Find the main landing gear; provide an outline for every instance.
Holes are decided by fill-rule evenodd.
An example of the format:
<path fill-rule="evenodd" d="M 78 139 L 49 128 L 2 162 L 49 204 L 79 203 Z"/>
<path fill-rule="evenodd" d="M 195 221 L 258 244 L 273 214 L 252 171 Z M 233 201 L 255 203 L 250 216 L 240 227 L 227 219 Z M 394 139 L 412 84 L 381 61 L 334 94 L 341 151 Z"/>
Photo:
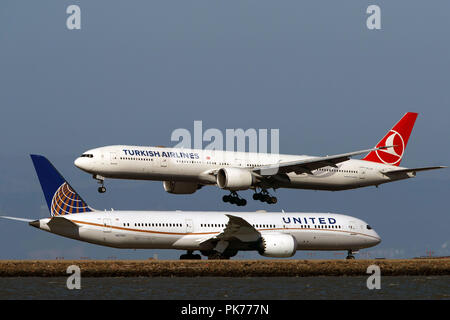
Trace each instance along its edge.
<path fill-rule="evenodd" d="M 98 192 L 101 193 L 105 193 L 106 191 L 106 189 L 104 185 L 104 177 L 103 177 L 99 175 L 93 175 L 93 178 L 102 186 L 98 187 Z"/>
<path fill-rule="evenodd" d="M 260 191 L 262 192 L 256 192 L 253 194 L 253 198 L 254 200 L 258 200 L 262 202 L 266 202 L 268 204 L 275 204 L 277 203 L 277 199 L 275 196 L 271 196 L 267 191 L 267 190 L 264 189 Z"/>
<path fill-rule="evenodd" d="M 201 260 L 201 255 L 197 254 L 193 254 L 193 250 L 187 250 L 187 253 L 180 256 L 180 260 Z"/>
<path fill-rule="evenodd" d="M 258 200 L 262 202 L 266 202 L 268 204 L 276 204 L 277 202 L 277 197 L 273 196 L 272 196 L 264 189 L 263 188 L 260 192 L 256 192 L 252 195 L 254 200 Z M 238 205 L 239 206 L 245 206 L 247 203 L 247 201 L 239 196 L 237 192 L 233 191 L 228 195 L 223 196 L 222 200 L 225 202 L 229 202 L 229 203 Z"/>
<path fill-rule="evenodd" d="M 351 260 L 351 259 L 355 259 L 355 256 L 353 255 L 354 251 L 350 250 L 348 250 L 348 254 L 346 258 L 346 259 Z"/>
<path fill-rule="evenodd" d="M 225 202 L 228 202 L 232 204 L 236 204 L 238 206 L 245 206 L 247 203 L 246 199 L 241 198 L 235 191 L 234 191 L 227 195 L 223 196 L 222 200 Z"/>
<path fill-rule="evenodd" d="M 209 260 L 229 260 L 230 258 L 235 256 L 238 252 L 237 250 L 233 249 L 227 249 L 223 252 L 219 252 L 214 250 L 202 250 L 200 251 L 202 255 L 206 256 L 208 259 Z"/>
<path fill-rule="evenodd" d="M 224 253 L 214 252 L 216 253 L 213 253 L 207 256 L 208 258 L 208 260 L 229 260 L 230 258 L 230 256 L 226 255 L 222 254 Z"/>

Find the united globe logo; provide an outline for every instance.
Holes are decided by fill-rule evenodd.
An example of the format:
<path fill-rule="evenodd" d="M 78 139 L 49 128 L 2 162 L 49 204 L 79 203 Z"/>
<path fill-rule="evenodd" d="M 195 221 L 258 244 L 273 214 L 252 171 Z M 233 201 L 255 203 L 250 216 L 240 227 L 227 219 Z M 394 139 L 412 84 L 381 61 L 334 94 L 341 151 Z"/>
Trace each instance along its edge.
<path fill-rule="evenodd" d="M 53 197 L 51 205 L 51 215 L 54 216 L 71 214 L 78 213 L 88 212 L 92 211 L 88 206 L 74 190 L 65 182 L 58 188 Z"/>

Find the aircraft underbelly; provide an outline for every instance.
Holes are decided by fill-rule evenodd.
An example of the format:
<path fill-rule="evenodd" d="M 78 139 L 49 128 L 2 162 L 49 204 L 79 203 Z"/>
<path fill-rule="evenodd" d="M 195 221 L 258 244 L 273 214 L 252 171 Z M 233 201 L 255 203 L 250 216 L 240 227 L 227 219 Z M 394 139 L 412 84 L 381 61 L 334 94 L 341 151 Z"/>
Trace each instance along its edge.
<path fill-rule="evenodd" d="M 155 173 L 134 173 L 131 172 L 127 173 L 101 174 L 103 177 L 107 178 L 122 179 L 141 180 L 164 181 L 180 181 L 191 182 L 204 183 L 205 181 L 201 176 L 193 174 L 189 174 Z"/>
<path fill-rule="evenodd" d="M 357 237 L 346 233 L 338 234 L 337 235 L 337 231 L 302 231 L 295 234 L 298 243 L 297 248 L 299 250 L 346 250 L 355 248 L 356 243 L 360 242 Z"/>
<path fill-rule="evenodd" d="M 170 235 L 142 234 L 138 232 L 124 232 L 112 229 L 108 230 L 101 228 L 91 228 L 81 227 L 77 240 L 85 241 L 91 243 L 117 248 L 136 249 L 171 249 L 173 244 L 178 238 L 178 236 Z"/>
<path fill-rule="evenodd" d="M 312 176 L 307 177 L 292 177 L 288 188 L 310 189 L 327 190 L 340 190 L 354 188 L 358 186 L 359 182 L 357 179 L 341 177 L 343 178 L 332 177 L 324 178 Z"/>

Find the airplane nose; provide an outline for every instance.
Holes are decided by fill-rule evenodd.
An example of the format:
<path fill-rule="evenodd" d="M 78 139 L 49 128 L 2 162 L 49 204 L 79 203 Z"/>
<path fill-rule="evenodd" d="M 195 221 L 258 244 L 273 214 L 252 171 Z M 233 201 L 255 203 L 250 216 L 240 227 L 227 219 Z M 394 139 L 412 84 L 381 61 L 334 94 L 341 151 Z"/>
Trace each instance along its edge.
<path fill-rule="evenodd" d="M 380 242 L 381 244 L 381 238 L 374 230 L 373 234 L 374 232 L 374 236 L 375 238 L 373 240 L 373 244 L 374 246 L 379 244 Z"/>
<path fill-rule="evenodd" d="M 83 169 L 82 166 L 82 160 L 79 156 L 74 162 L 74 165 L 78 168 Z"/>
<path fill-rule="evenodd" d="M 92 164 L 89 160 L 89 159 L 83 157 L 79 157 L 74 161 L 74 165 L 78 168 L 84 171 L 89 172 L 92 166 Z"/>

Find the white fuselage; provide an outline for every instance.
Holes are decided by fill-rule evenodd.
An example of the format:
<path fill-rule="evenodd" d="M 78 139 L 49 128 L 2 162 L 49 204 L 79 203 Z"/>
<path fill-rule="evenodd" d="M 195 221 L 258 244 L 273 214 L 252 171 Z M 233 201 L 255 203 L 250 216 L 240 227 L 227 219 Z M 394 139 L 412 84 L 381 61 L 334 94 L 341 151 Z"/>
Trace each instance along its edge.
<path fill-rule="evenodd" d="M 74 161 L 76 166 L 89 173 L 107 178 L 167 181 L 178 181 L 196 183 L 203 185 L 216 185 L 216 178 L 214 172 L 223 168 L 238 168 L 247 169 L 284 162 L 302 160 L 314 158 L 313 156 L 236 152 L 212 150 L 181 149 L 160 147 L 150 147 L 117 145 L 98 148 L 87 151 Z M 384 175 L 384 171 L 402 168 L 368 161 L 351 159 L 340 163 L 335 167 L 326 167 L 312 171 L 312 174 L 305 173 L 297 174 L 293 172 L 279 176 L 275 175 L 269 187 L 326 190 L 332 191 L 350 189 L 380 184 L 397 180 L 413 177 L 414 175 L 408 174 L 400 175 L 395 177 Z M 266 187 L 257 185 L 252 187 Z"/>
<path fill-rule="evenodd" d="M 71 220 L 76 226 L 69 223 L 51 225 L 51 218 L 41 219 L 36 227 L 66 237 L 91 243 L 118 248 L 149 249 L 207 250 L 212 248 L 202 247 L 203 242 L 218 235 L 224 231 L 229 220 L 227 212 L 139 211 L 95 211 L 87 213 L 64 215 L 65 219 Z M 246 212 L 244 213 L 231 213 L 235 216 L 243 218 L 264 236 L 271 234 L 288 234 L 296 238 L 297 250 L 355 250 L 371 247 L 378 244 L 381 240 L 378 234 L 365 222 L 359 219 L 345 215 L 325 213 L 286 213 Z M 242 241 L 234 244 L 234 250 L 257 250 L 256 244 L 252 244 L 245 239 L 237 239 Z"/>

